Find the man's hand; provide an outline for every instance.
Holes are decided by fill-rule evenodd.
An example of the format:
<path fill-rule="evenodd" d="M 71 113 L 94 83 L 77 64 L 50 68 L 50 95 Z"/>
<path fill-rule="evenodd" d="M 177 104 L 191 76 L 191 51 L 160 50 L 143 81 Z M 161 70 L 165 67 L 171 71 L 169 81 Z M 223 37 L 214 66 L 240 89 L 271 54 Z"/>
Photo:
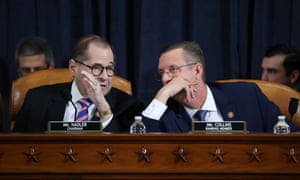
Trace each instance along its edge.
<path fill-rule="evenodd" d="M 83 79 L 83 84 L 86 91 L 87 95 L 93 102 L 97 108 L 98 111 L 100 115 L 104 113 L 106 113 L 105 115 L 109 115 L 106 112 L 111 112 L 111 110 L 110 106 L 106 100 L 103 93 L 99 80 L 95 78 L 92 74 L 86 71 L 82 71 Z"/>
<path fill-rule="evenodd" d="M 192 99 L 194 97 L 195 87 L 198 84 L 195 82 L 190 82 L 180 77 L 175 77 L 161 88 L 157 94 L 155 98 L 161 102 L 165 104 L 170 97 L 173 97 L 177 99 L 180 99 L 188 101 Z"/>

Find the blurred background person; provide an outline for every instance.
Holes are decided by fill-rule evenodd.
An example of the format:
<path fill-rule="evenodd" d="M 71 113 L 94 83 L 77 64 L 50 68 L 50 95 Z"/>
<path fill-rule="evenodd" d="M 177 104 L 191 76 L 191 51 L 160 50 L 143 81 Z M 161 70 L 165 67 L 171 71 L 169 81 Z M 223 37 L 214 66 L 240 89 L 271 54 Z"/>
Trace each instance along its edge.
<path fill-rule="evenodd" d="M 262 61 L 261 67 L 262 69 L 261 79 L 267 81 L 277 82 L 291 87 L 295 89 L 297 88 L 297 85 L 299 81 L 300 71 L 300 58 L 299 51 L 287 45 L 283 44 L 278 44 L 271 47 L 266 51 Z"/>
<path fill-rule="evenodd" d="M 50 46 L 46 40 L 40 37 L 29 37 L 25 39 L 24 39 L 20 42 L 18 44 L 16 48 L 15 56 L 16 60 L 17 69 L 19 76 L 22 76 L 28 73 L 40 70 L 54 68 L 55 63 L 54 62 L 54 57 L 53 52 Z"/>

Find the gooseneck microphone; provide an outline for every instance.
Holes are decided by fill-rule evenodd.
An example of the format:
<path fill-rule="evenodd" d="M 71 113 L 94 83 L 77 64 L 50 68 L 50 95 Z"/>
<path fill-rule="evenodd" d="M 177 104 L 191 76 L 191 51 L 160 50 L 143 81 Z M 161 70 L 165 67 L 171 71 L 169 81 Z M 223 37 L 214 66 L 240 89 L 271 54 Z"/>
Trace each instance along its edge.
<path fill-rule="evenodd" d="M 72 100 L 72 94 L 71 96 L 70 92 L 64 92 L 63 95 L 66 101 L 71 103 L 75 111 L 74 116 L 74 123 L 76 121 L 77 109 L 77 108 L 75 104 Z"/>

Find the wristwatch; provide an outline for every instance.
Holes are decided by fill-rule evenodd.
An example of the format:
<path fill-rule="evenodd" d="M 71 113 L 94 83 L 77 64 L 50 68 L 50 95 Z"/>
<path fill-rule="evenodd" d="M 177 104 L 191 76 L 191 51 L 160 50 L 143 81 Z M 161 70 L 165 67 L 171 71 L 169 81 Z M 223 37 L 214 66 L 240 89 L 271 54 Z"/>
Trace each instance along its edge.
<path fill-rule="evenodd" d="M 110 109 L 102 112 L 99 112 L 100 116 L 100 117 L 104 117 L 108 115 L 111 115 L 112 113 Z"/>

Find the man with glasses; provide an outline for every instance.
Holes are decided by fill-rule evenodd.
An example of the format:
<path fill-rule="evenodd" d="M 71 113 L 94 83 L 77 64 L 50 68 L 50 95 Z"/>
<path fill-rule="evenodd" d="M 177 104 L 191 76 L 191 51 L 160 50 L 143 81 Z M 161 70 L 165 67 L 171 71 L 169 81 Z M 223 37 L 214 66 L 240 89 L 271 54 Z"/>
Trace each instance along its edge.
<path fill-rule="evenodd" d="M 109 43 L 102 38 L 96 35 L 87 35 L 78 41 L 74 47 L 72 57 L 69 61 L 69 69 L 75 79 L 72 82 L 39 87 L 28 91 L 26 97 L 15 124 L 14 132 L 43 132 L 47 130 L 47 125 L 48 121 L 62 121 L 66 122 L 81 121 L 101 121 L 104 132 L 129 132 L 129 128 L 136 114 L 140 113 L 144 108 L 143 104 L 133 97 L 119 90 L 112 88 L 112 78 L 115 72 L 115 56 Z"/>
<path fill-rule="evenodd" d="M 54 57 L 53 52 L 50 46 L 45 39 L 38 37 L 30 37 L 23 40 L 17 45 L 15 54 L 17 69 L 19 76 L 22 76 L 31 72 L 32 72 L 45 69 L 49 69 L 54 68 Z"/>
<path fill-rule="evenodd" d="M 280 113 L 278 107 L 269 101 L 266 97 L 254 83 L 205 83 L 205 70 L 204 55 L 202 50 L 197 43 L 184 41 L 170 45 L 161 52 L 158 65 L 158 69 L 163 86 L 157 93 L 155 97 L 148 106 L 142 113 L 144 122 L 148 132 L 163 132 L 182 133 L 191 131 L 192 120 L 199 121 L 215 122 L 232 121 L 246 121 L 247 125 L 247 130 L 251 132 L 272 132 L 274 126 L 277 121 L 277 117 Z M 291 125 L 292 131 L 296 130 L 295 126 Z"/>

